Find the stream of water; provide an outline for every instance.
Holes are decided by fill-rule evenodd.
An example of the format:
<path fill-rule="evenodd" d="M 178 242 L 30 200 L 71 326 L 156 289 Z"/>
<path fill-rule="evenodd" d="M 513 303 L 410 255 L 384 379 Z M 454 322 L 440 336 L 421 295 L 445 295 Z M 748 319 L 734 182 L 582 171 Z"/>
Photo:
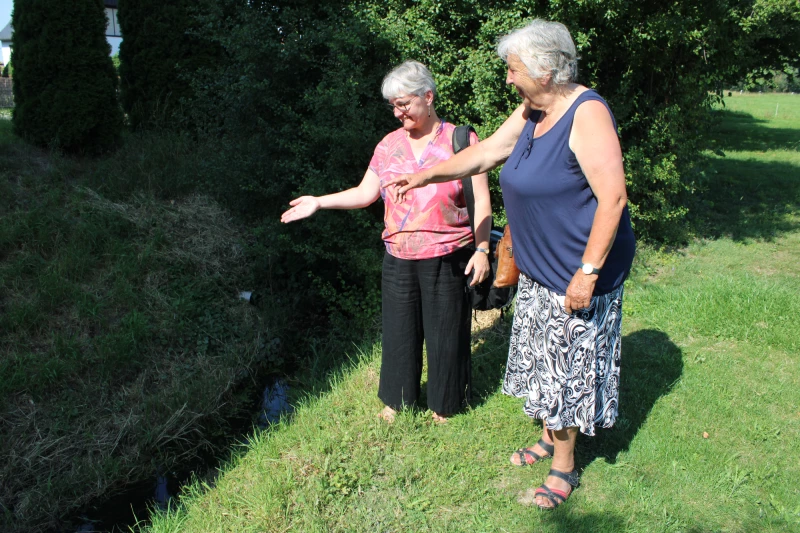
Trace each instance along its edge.
<path fill-rule="evenodd" d="M 129 487 L 124 491 L 108 499 L 89 506 L 70 522 L 79 526 L 57 529 L 52 533 L 127 533 L 138 521 L 147 520 L 151 507 L 165 509 L 175 495 L 179 493 L 182 485 L 190 481 L 193 475 L 207 481 L 213 481 L 217 473 L 217 459 L 208 456 L 201 464 L 186 465 L 186 470 L 179 472 L 155 472 L 152 479 Z M 256 420 L 257 427 L 263 431 L 282 417 L 293 412 L 288 400 L 289 387 L 284 380 L 276 380 L 264 388 L 259 403 L 259 411 Z M 247 442 L 246 434 L 250 428 L 242 427 L 240 441 Z"/>

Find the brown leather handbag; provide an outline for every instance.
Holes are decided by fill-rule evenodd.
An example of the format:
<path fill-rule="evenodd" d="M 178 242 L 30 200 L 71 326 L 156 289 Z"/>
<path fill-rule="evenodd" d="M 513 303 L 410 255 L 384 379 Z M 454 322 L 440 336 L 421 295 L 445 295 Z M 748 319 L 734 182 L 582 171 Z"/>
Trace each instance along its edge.
<path fill-rule="evenodd" d="M 519 279 L 520 271 L 514 261 L 512 240 L 510 226 L 506 225 L 504 229 L 503 235 L 496 245 L 494 252 L 496 257 L 497 267 L 494 273 L 494 287 L 502 288 L 516 286 Z"/>

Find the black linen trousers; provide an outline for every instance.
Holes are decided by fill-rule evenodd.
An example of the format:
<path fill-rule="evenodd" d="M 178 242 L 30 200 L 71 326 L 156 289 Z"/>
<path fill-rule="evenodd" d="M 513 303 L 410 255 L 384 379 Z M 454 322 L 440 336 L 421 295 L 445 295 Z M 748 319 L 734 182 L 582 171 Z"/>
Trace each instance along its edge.
<path fill-rule="evenodd" d="M 471 389 L 471 312 L 466 287 L 465 268 L 472 254 L 471 250 L 463 248 L 448 255 L 431 259 L 415 260 L 400 259 L 386 253 L 383 261 L 382 284 L 382 314 L 383 334 L 382 359 L 378 397 L 388 406 L 396 410 L 416 405 L 420 395 L 420 384 L 423 365 L 422 357 L 424 340 L 426 346 L 428 367 L 427 402 L 429 410 L 441 415 L 449 415 L 462 410 L 470 399 Z"/>

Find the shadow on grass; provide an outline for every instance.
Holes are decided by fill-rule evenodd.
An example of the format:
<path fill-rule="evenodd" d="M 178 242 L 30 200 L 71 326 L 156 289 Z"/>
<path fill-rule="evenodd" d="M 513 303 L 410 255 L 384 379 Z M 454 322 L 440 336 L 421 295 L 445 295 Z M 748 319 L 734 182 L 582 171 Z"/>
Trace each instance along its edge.
<path fill-rule="evenodd" d="M 637 331 L 623 337 L 619 416 L 614 427 L 606 430 L 599 429 L 595 437 L 580 437 L 577 449 L 577 466 L 581 469 L 599 457 L 603 457 L 609 462 L 614 463 L 619 453 L 626 451 L 658 399 L 668 393 L 683 372 L 682 351 L 662 331 L 651 329 Z M 481 405 L 490 396 L 497 393 L 502 384 L 507 356 L 511 317 L 507 317 L 479 335 L 484 341 L 473 354 L 473 367 L 474 385 L 473 406 Z M 520 416 L 523 416 L 520 405 Z"/>
<path fill-rule="evenodd" d="M 729 157 L 708 157 L 706 161 L 706 178 L 701 184 L 703 191 L 691 198 L 689 222 L 695 234 L 703 238 L 728 237 L 738 241 L 753 239 L 769 240 L 798 229 L 800 222 L 794 215 L 800 212 L 800 170 L 797 165 L 780 160 L 772 160 L 775 156 L 766 153 L 746 159 Z M 800 150 L 800 129 L 786 129 L 770 128 L 763 125 L 766 121 L 760 120 L 748 114 L 725 111 L 717 134 L 722 150 L 751 151 L 762 151 L 779 149 Z"/>
<path fill-rule="evenodd" d="M 658 399 L 670 392 L 675 382 L 680 378 L 683 369 L 682 352 L 669 338 L 664 332 L 653 329 L 643 329 L 624 336 L 622 341 L 621 382 L 618 418 L 613 428 L 598 430 L 594 438 L 580 438 L 575 456 L 580 470 L 599 457 L 605 458 L 607 462 L 615 463 L 619 454 L 627 450 Z"/>
<path fill-rule="evenodd" d="M 471 404 L 473 408 L 480 406 L 492 395 L 498 391 L 502 385 L 506 365 L 513 312 L 507 310 L 503 315 L 498 317 L 487 327 L 479 331 L 473 331 L 473 350 L 472 361 L 473 391 Z"/>
<path fill-rule="evenodd" d="M 575 511 L 574 507 L 566 506 L 555 511 L 542 514 L 542 526 L 537 531 L 547 532 L 554 531 L 560 533 L 616 532 L 625 530 L 626 519 L 610 512 L 580 514 Z"/>
<path fill-rule="evenodd" d="M 766 126 L 770 121 L 758 118 L 746 112 L 723 110 L 714 111 L 714 116 L 721 121 L 716 129 L 717 148 L 724 150 L 745 151 L 763 151 L 779 149 L 787 150 L 800 149 L 800 132 L 794 128 L 771 128 Z"/>

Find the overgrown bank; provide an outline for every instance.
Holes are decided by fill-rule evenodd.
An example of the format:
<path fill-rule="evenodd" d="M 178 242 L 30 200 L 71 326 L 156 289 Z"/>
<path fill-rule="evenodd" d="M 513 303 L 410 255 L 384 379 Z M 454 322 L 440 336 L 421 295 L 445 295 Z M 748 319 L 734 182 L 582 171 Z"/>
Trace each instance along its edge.
<path fill-rule="evenodd" d="M 141 192 L 111 201 L 88 186 L 121 162 L 71 160 L 28 147 L 10 136 L 8 115 L 0 117 L 0 467 L 0 530 L 34 532 L 51 528 L 85 504 L 113 494 L 128 484 L 192 462 L 196 456 L 218 456 L 232 436 L 230 423 L 237 418 L 249 425 L 258 374 L 278 369 L 285 353 L 280 344 L 282 321 L 237 299 L 238 291 L 258 286 L 251 265 L 251 235 L 213 199 L 194 193 L 163 201 Z M 158 156 L 152 148 L 145 155 Z"/>

